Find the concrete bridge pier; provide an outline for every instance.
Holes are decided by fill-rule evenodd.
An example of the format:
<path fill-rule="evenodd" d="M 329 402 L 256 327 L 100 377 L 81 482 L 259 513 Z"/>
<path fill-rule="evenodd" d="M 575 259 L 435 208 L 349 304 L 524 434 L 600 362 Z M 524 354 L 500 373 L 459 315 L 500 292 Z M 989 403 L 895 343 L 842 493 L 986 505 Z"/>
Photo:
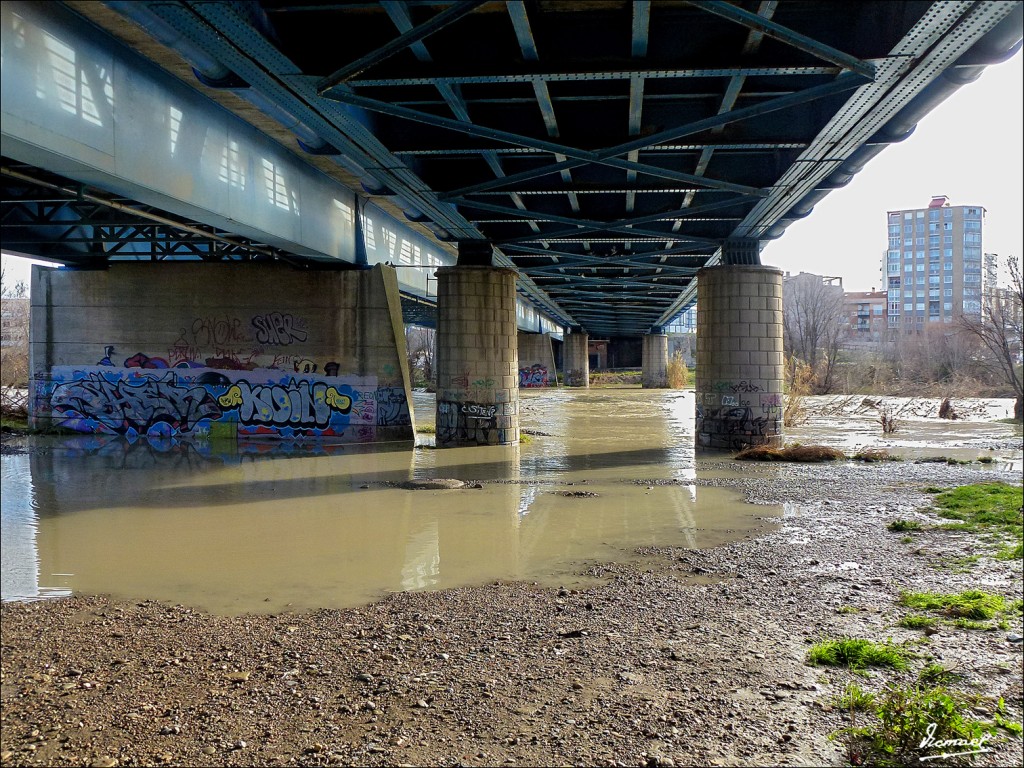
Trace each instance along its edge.
<path fill-rule="evenodd" d="M 728 264 L 701 269 L 698 273 L 696 403 L 696 442 L 699 449 L 737 451 L 751 446 L 781 444 L 783 436 L 783 337 L 782 270 L 757 264 Z"/>
<path fill-rule="evenodd" d="M 642 374 L 641 383 L 643 388 L 668 388 L 667 376 L 668 354 L 668 336 L 659 331 L 650 333 L 643 337 L 642 354 Z"/>
<path fill-rule="evenodd" d="M 460 265 L 438 269 L 436 446 L 443 447 L 519 444 L 518 401 L 519 373 L 516 313 L 515 272 L 510 269 L 478 264 L 463 264 L 463 246 L 460 242 Z"/>
<path fill-rule="evenodd" d="M 589 388 L 589 335 L 581 328 L 575 327 L 563 337 L 563 363 L 564 375 L 563 379 L 565 386 Z"/>

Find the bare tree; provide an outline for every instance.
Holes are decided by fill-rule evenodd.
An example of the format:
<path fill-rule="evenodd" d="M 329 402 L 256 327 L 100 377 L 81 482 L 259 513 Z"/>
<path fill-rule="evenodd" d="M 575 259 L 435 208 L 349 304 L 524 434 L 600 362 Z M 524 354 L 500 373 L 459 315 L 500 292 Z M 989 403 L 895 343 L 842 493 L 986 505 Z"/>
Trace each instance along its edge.
<path fill-rule="evenodd" d="M 1009 288 L 994 291 L 990 300 L 983 303 L 981 316 L 961 315 L 959 322 L 960 329 L 981 343 L 988 356 L 988 363 L 998 371 L 1001 378 L 1011 387 L 1015 397 L 1014 419 L 1024 420 L 1024 384 L 1021 367 L 1022 333 L 1024 329 L 1024 278 L 1020 262 L 1010 256 L 1007 260 L 1010 278 Z"/>
<path fill-rule="evenodd" d="M 0 269 L 0 409 L 6 414 L 25 415 L 27 399 L 24 389 L 27 385 L 28 379 L 29 302 L 27 285 L 21 280 L 13 286 L 8 285 L 6 270 Z"/>
<path fill-rule="evenodd" d="M 417 386 L 429 386 L 434 377 L 435 345 L 436 330 L 430 328 L 413 325 L 405 325 L 406 345 L 410 371 Z"/>
<path fill-rule="evenodd" d="M 796 277 L 788 278 L 784 283 L 784 300 L 783 329 L 785 350 L 792 357 L 806 364 L 813 373 L 814 390 L 819 393 L 827 393 L 833 389 L 835 368 L 843 332 L 843 290 L 836 278 L 829 278 L 809 273 L 802 273 Z"/>

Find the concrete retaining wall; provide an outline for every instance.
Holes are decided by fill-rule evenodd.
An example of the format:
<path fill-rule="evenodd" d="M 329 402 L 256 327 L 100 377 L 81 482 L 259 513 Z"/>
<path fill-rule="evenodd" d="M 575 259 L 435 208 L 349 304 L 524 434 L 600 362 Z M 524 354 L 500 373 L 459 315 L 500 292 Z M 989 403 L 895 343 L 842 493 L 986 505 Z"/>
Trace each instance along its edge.
<path fill-rule="evenodd" d="M 519 388 L 537 388 L 554 387 L 558 385 L 556 365 L 550 335 L 542 333 L 530 333 L 518 332 L 518 340 Z"/>
<path fill-rule="evenodd" d="M 289 439 L 331 438 L 332 442 L 365 442 L 412 439 L 411 393 L 395 270 L 380 266 L 366 270 L 305 272 L 274 264 L 116 264 L 103 271 L 33 269 L 30 368 L 31 421 L 37 427 L 58 426 L 78 431 L 169 438 L 208 439 L 250 437 Z"/>

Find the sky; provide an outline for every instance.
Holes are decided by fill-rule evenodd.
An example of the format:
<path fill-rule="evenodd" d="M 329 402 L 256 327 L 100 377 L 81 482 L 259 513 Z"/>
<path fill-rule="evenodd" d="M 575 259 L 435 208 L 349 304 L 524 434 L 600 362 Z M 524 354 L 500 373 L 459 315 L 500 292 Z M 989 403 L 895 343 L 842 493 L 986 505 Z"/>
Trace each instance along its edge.
<path fill-rule="evenodd" d="M 832 192 L 819 203 L 808 217 L 792 224 L 780 239 L 768 243 L 762 250 L 762 262 L 795 274 L 802 271 L 841 277 L 846 291 L 866 291 L 883 286 L 881 273 L 882 257 L 887 245 L 887 211 L 926 207 L 933 195 L 948 195 L 951 205 L 981 206 L 986 209 L 982 250 L 1020 259 L 1024 254 L 1022 216 L 1024 209 L 1024 56 L 1019 52 L 1008 61 L 987 68 L 978 80 L 961 88 L 920 121 L 914 133 L 903 142 L 889 146 L 867 164 L 846 187 Z M 28 261 L 3 255 L 7 284 L 29 279 Z"/>
<path fill-rule="evenodd" d="M 843 278 L 843 288 L 848 291 L 865 291 L 882 288 L 881 265 L 888 241 L 887 211 L 926 207 L 933 195 L 947 195 L 951 205 L 981 206 L 986 209 L 982 251 L 1020 259 L 1024 254 L 1022 240 L 1024 172 L 1024 56 L 1019 52 L 1008 61 L 987 68 L 976 82 L 963 86 L 921 120 L 913 134 L 902 142 L 889 146 L 867 164 L 846 187 L 830 192 L 806 218 L 793 223 L 781 237 L 762 248 L 761 261 L 795 274 L 802 271 Z"/>

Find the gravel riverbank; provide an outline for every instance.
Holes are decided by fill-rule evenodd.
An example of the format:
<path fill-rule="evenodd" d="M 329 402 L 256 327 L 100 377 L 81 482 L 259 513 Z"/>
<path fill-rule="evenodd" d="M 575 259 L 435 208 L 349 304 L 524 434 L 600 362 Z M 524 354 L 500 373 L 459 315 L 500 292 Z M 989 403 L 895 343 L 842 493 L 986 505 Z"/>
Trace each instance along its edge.
<path fill-rule="evenodd" d="M 924 530 L 905 537 L 885 530 L 892 518 L 937 519 L 921 510 L 932 500 L 921 488 L 1000 480 L 1020 484 L 1020 475 L 972 466 L 929 464 L 750 465 L 733 478 L 730 463 L 698 462 L 699 485 L 733 485 L 755 504 L 786 504 L 779 529 L 765 536 L 712 550 L 650 549 L 639 562 L 588 565 L 587 572 L 603 581 L 587 589 L 549 589 L 527 584 L 497 584 L 437 593 L 405 593 L 357 610 L 223 617 L 153 602 L 119 602 L 91 596 L 2 606 L 2 764 L 8 765 L 843 765 L 846 753 L 828 734 L 850 723 L 832 703 L 850 679 L 876 692 L 887 682 L 908 682 L 929 659 L 954 667 L 964 677 L 955 687 L 982 696 L 974 716 L 987 719 L 1001 696 L 1008 720 L 1022 721 L 1021 644 L 1007 638 L 1021 633 L 1021 615 L 1011 616 L 1008 630 L 974 631 L 946 627 L 931 636 L 896 626 L 900 590 L 958 591 L 977 587 L 1012 598 L 1022 596 L 1022 561 L 998 561 L 974 535 Z M 806 664 L 807 647 L 814 640 L 844 635 L 911 643 L 919 656 L 908 673 L 872 672 L 866 677 Z M 978 764 L 1020 765 L 1022 740 L 1007 733 Z M 968 567 L 952 567 L 956 557 L 985 555 Z"/>

